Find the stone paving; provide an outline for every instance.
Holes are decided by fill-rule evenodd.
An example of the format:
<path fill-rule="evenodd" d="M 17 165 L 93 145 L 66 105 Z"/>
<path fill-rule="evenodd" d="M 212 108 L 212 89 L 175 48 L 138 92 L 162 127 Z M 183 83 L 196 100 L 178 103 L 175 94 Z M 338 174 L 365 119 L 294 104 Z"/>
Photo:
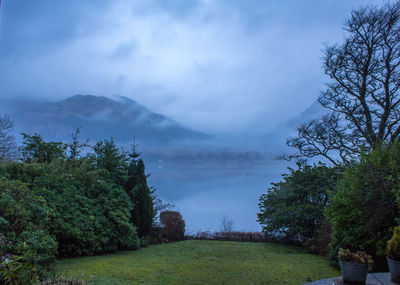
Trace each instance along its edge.
<path fill-rule="evenodd" d="M 372 274 L 368 274 L 366 285 L 398 285 L 398 284 L 391 281 L 390 278 L 390 273 L 370 273 Z M 309 283 L 304 284 L 306 285 L 340 285 L 344 284 L 341 277 L 337 277 L 335 278 L 325 279 Z"/>

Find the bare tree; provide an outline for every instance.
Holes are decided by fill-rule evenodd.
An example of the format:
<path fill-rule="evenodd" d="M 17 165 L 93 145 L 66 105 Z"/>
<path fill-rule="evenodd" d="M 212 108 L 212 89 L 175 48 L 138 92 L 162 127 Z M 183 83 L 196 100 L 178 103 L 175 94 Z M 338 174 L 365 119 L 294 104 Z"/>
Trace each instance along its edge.
<path fill-rule="evenodd" d="M 171 203 L 165 203 L 159 198 L 155 195 L 155 190 L 157 190 L 153 187 L 150 187 L 152 197 L 153 201 L 153 208 L 154 212 L 153 217 L 153 224 L 155 225 L 159 223 L 160 213 L 165 211 L 169 211 L 175 208 L 175 205 Z"/>
<path fill-rule="evenodd" d="M 3 115 L 5 116 L 0 116 L 0 160 L 11 160 L 15 158 L 16 154 L 16 145 L 14 136 L 10 134 L 11 131 L 14 125 L 9 116 L 7 115 Z"/>
<path fill-rule="evenodd" d="M 228 218 L 224 213 L 221 219 L 221 224 L 219 226 L 219 231 L 223 233 L 228 233 L 232 231 L 233 229 L 233 221 Z"/>
<path fill-rule="evenodd" d="M 82 149 L 90 146 L 88 137 L 85 142 L 81 142 L 79 138 L 79 133 L 80 135 L 81 128 L 77 128 L 74 134 L 72 134 L 72 142 L 66 145 L 69 149 L 69 155 L 68 159 L 71 160 L 75 160 L 80 156 L 81 150 Z"/>
<path fill-rule="evenodd" d="M 313 121 L 298 127 L 298 137 L 288 139 L 288 145 L 297 148 L 299 153 L 291 157 L 311 157 L 322 156 L 334 164 L 341 162 L 348 162 L 353 158 L 363 149 L 372 149 L 379 143 L 397 141 L 400 135 L 400 2 L 393 4 L 386 4 L 382 8 L 368 7 L 353 11 L 350 18 L 346 23 L 344 29 L 347 33 L 344 43 L 340 45 L 327 46 L 324 51 L 323 65 L 325 73 L 330 79 L 326 91 L 321 94 L 318 101 L 323 107 L 331 111 L 330 115 L 325 116 L 319 120 Z"/>

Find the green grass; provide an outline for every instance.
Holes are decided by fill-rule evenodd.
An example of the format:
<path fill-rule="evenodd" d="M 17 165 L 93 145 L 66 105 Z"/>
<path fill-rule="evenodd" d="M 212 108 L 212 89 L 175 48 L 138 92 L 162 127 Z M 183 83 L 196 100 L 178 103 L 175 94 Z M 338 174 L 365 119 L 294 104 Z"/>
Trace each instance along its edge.
<path fill-rule="evenodd" d="M 247 284 L 302 284 L 306 282 L 341 275 L 338 271 L 329 266 L 327 260 L 323 257 L 307 254 L 302 248 L 271 243 L 250 243 L 207 241 L 186 241 L 177 243 L 157 245 L 135 251 L 128 251 L 100 256 L 65 259 L 57 262 L 57 273 L 64 273 L 69 277 L 91 280 L 91 284 Z"/>

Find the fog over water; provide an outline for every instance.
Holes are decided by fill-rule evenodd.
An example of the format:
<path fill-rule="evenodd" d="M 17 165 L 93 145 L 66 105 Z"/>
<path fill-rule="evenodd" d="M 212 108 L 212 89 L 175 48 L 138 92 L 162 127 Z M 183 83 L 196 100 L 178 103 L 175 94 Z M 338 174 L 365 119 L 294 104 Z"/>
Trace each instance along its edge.
<path fill-rule="evenodd" d="M 284 172 L 288 163 L 284 161 L 267 159 L 257 163 L 216 163 L 212 164 L 204 162 L 195 164 L 191 163 L 148 163 L 148 172 L 152 174 L 149 179 L 149 184 L 154 186 L 158 189 L 157 193 L 163 200 L 172 202 L 182 213 L 186 222 L 186 228 L 188 232 L 195 232 L 201 230 L 213 231 L 218 229 L 223 214 L 233 221 L 235 230 L 258 231 L 260 227 L 256 220 L 256 215 L 258 211 L 258 200 L 261 194 L 265 192 L 270 182 L 279 180 Z"/>

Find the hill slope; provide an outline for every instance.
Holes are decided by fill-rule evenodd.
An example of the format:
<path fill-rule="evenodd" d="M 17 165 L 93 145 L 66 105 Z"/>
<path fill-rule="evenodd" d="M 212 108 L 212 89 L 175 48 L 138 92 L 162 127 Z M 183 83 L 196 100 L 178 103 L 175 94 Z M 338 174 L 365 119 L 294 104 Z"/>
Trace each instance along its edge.
<path fill-rule="evenodd" d="M 2 102 L 2 111 L 8 113 L 15 122 L 17 132 L 38 133 L 42 134 L 46 139 L 59 140 L 69 140 L 76 127 L 82 128 L 82 135 L 90 138 L 96 140 L 112 137 L 118 142 L 124 143 L 133 141 L 134 137 L 141 142 L 166 142 L 176 140 L 194 140 L 207 137 L 203 134 L 186 128 L 166 117 L 152 112 L 147 109 L 143 106 L 126 97 L 120 97 L 116 100 L 104 97 L 89 95 L 75 95 L 64 100 L 55 102 L 21 101 L 16 101 L 10 100 Z"/>

